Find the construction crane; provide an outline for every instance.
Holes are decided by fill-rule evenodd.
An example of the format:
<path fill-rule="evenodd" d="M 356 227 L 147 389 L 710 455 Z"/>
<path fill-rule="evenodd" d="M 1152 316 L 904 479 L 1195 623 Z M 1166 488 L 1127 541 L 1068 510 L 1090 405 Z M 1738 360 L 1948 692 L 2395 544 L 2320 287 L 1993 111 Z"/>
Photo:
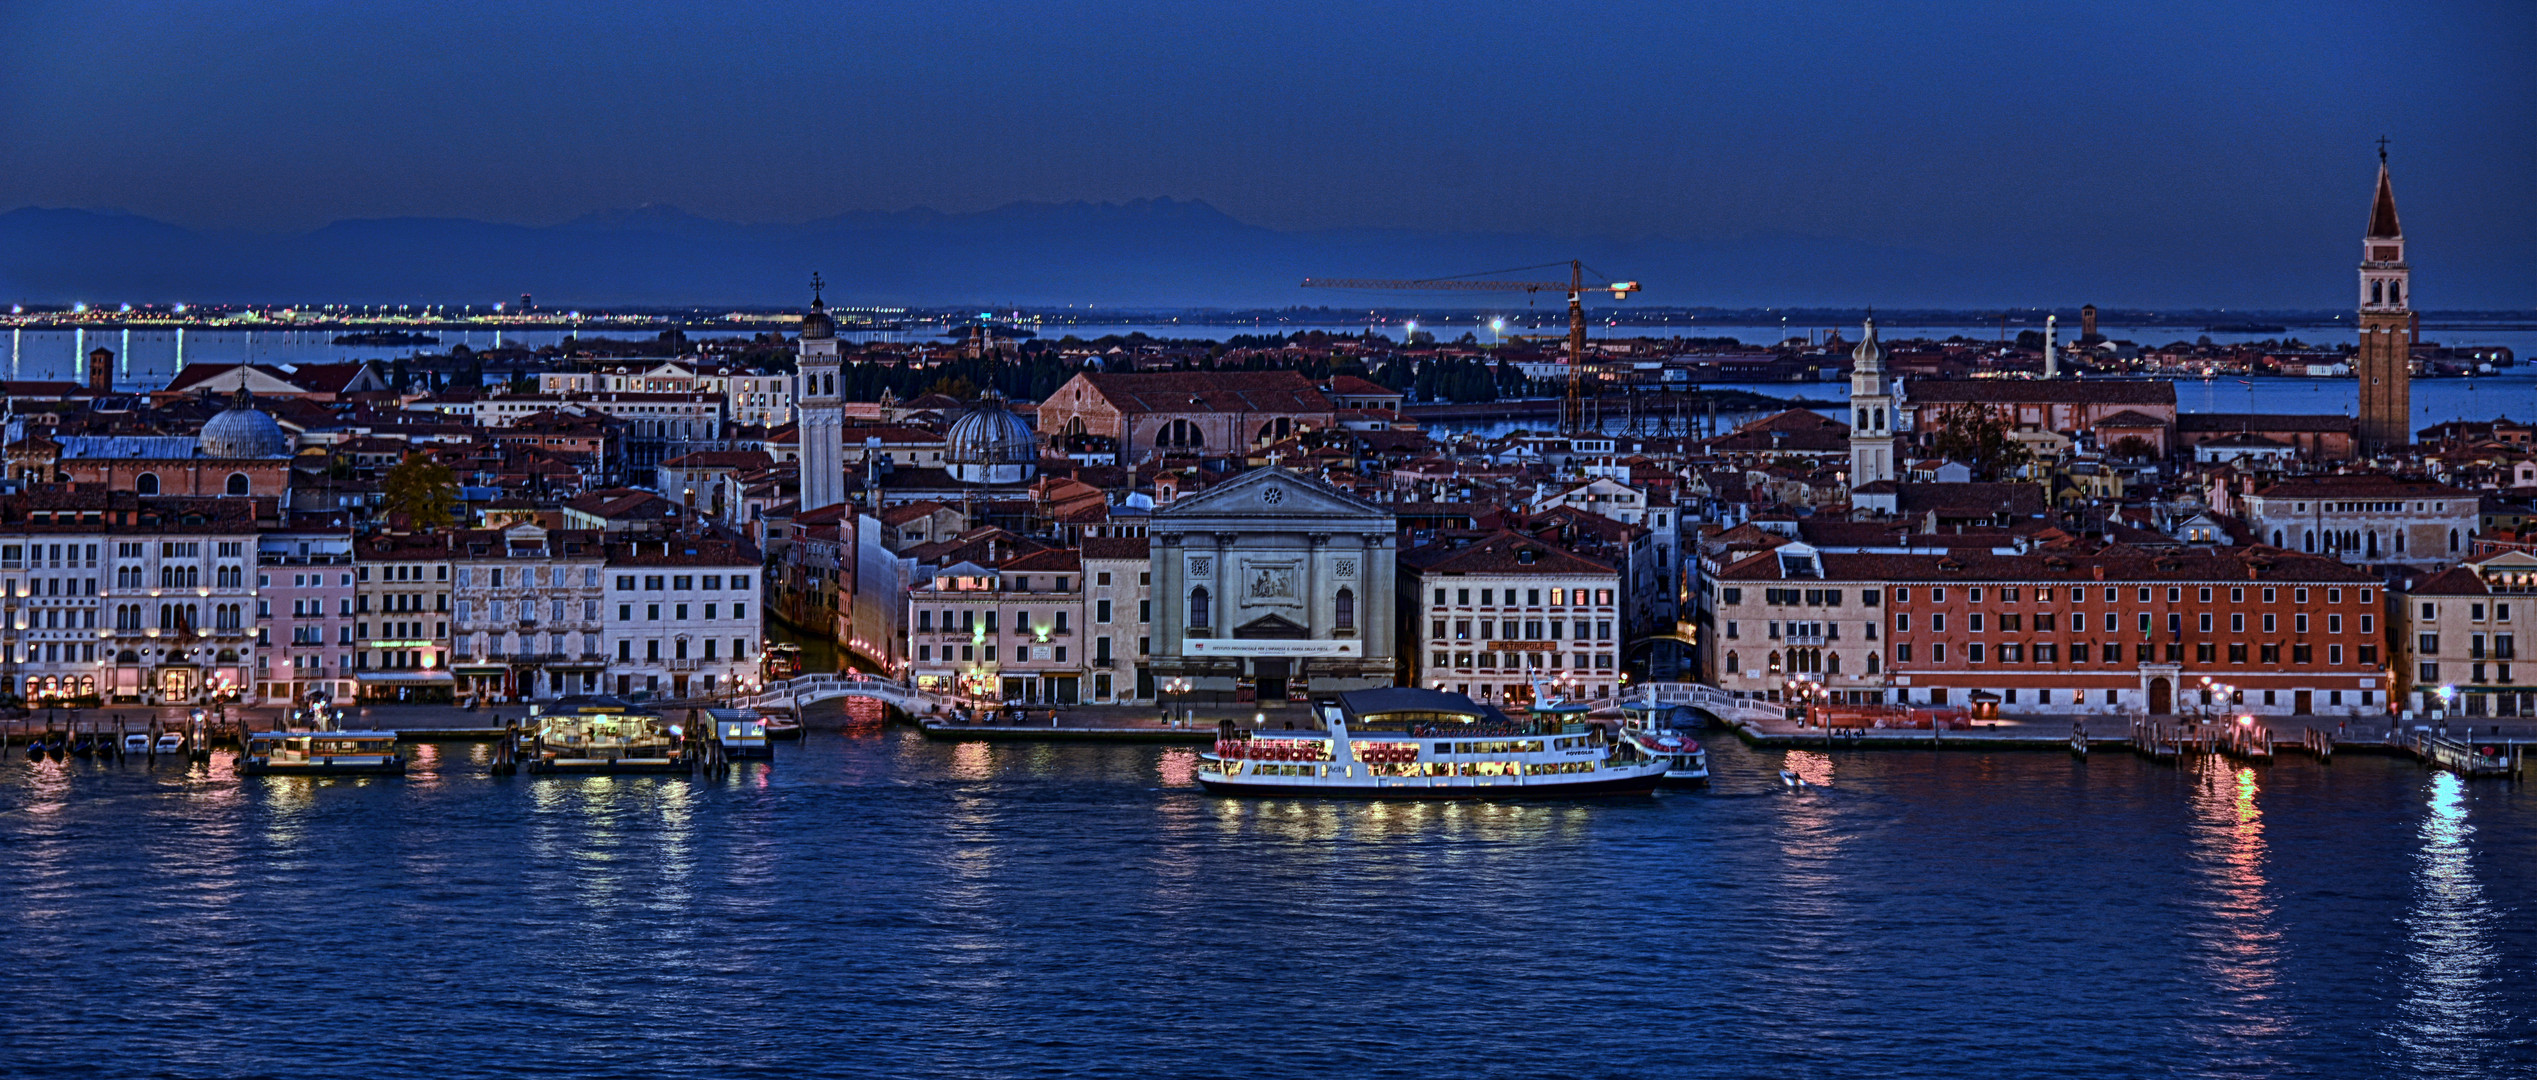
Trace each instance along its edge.
<path fill-rule="evenodd" d="M 1586 335 L 1583 296 L 1587 291 L 1610 292 L 1616 302 L 1641 289 L 1638 281 L 1612 282 L 1590 286 L 1585 282 L 1583 262 L 1571 259 L 1566 264 L 1572 272 L 1568 281 L 1489 280 L 1490 275 L 1541 269 L 1560 265 L 1551 264 L 1448 277 L 1410 280 L 1325 278 L 1306 278 L 1303 287 L 1320 288 L 1426 291 L 1511 292 L 1531 293 L 1564 291 L 1567 296 L 1569 319 L 1567 384 L 1560 425 L 1562 433 L 1572 433 L 1582 428 L 1584 413 L 1579 389 Z"/>

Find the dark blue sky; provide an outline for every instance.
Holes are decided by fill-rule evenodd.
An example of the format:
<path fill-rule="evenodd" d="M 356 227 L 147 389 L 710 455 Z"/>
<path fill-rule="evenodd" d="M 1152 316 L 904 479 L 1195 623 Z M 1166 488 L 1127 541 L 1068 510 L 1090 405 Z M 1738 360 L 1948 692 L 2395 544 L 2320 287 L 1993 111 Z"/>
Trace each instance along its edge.
<path fill-rule="evenodd" d="M 344 217 L 442 215 L 531 224 L 653 202 L 732 221 L 795 221 L 852 210 L 978 210 L 1017 200 L 1200 199 L 1248 222 L 1284 230 L 1376 227 L 1731 241 L 1786 235 L 1913 249 L 1982 266 L 2072 263 L 2138 303 L 2333 305 L 2345 294 L 2211 297 L 2207 283 L 2234 265 L 2283 259 L 2351 261 L 2366 212 L 2373 139 L 2392 136 L 2400 199 L 2428 296 L 2444 307 L 2537 305 L 2537 4 L 2358 3 L 1374 3 L 783 2 L 514 4 L 9 0 L 0 4 L 0 204 L 116 208 L 199 228 L 304 229 Z"/>

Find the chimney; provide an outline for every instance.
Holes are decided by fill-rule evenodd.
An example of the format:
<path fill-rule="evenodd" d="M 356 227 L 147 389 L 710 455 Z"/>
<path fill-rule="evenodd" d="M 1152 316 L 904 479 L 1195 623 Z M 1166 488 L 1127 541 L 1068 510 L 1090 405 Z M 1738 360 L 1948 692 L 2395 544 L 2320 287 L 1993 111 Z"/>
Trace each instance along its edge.
<path fill-rule="evenodd" d="M 2105 580 L 2105 567 L 2101 564 L 2092 564 L 2092 571 L 2094 580 L 2101 581 Z"/>
<path fill-rule="evenodd" d="M 113 362 L 115 355 L 111 349 L 100 347 L 88 353 L 87 386 L 92 395 L 103 396 L 111 393 L 113 386 Z"/>

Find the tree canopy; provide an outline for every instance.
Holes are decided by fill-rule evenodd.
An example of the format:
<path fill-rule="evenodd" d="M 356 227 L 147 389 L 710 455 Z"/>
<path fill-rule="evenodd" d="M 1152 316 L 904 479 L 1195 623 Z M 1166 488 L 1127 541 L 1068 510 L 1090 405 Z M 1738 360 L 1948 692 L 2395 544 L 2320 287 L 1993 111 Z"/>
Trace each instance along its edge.
<path fill-rule="evenodd" d="M 461 507 L 455 475 L 447 466 L 424 454 L 410 452 L 385 477 L 382 484 L 383 512 L 391 517 L 402 516 L 411 528 L 448 527 L 455 524 Z"/>
<path fill-rule="evenodd" d="M 1942 457 L 1968 464 L 1979 479 L 1992 479 L 2028 461 L 2031 455 L 2026 447 L 2011 437 L 2011 426 L 2005 413 L 1980 403 L 1966 402 L 1943 408 L 1937 416 L 1930 446 Z"/>

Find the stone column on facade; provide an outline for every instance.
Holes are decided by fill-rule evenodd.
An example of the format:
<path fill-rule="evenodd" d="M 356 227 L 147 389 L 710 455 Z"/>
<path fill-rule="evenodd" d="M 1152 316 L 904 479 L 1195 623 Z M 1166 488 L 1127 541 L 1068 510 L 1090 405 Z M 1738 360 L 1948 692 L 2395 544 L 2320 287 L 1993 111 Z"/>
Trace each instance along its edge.
<path fill-rule="evenodd" d="M 1237 578 L 1228 565 L 1229 556 L 1238 539 L 1238 534 L 1219 532 L 1213 534 L 1213 581 L 1218 583 L 1210 589 L 1211 636 L 1231 637 L 1231 620 L 1237 610 L 1229 595 Z"/>
<path fill-rule="evenodd" d="M 1392 621 L 1396 587 L 1394 561 L 1389 553 L 1394 541 L 1392 533 L 1367 536 L 1364 560 L 1360 568 L 1361 580 L 1368 583 L 1359 609 L 1376 613 L 1369 632 L 1369 653 L 1379 648 L 1380 657 L 1397 665 L 1397 645 L 1395 628 Z"/>
<path fill-rule="evenodd" d="M 1185 655 L 1181 630 L 1183 616 L 1178 606 L 1184 602 L 1182 536 L 1176 533 L 1153 533 L 1148 564 L 1152 575 L 1147 597 L 1156 605 L 1155 617 L 1149 623 L 1148 630 L 1153 639 L 1146 662 L 1152 667 L 1156 657 L 1172 657 L 1165 674 L 1184 669 Z"/>
<path fill-rule="evenodd" d="M 1335 602 L 1325 595 L 1320 586 L 1323 574 L 1322 565 L 1329 554 L 1330 534 L 1321 532 L 1308 533 L 1302 597 L 1306 614 L 1305 621 L 1309 630 L 1317 637 L 1334 626 Z"/>

